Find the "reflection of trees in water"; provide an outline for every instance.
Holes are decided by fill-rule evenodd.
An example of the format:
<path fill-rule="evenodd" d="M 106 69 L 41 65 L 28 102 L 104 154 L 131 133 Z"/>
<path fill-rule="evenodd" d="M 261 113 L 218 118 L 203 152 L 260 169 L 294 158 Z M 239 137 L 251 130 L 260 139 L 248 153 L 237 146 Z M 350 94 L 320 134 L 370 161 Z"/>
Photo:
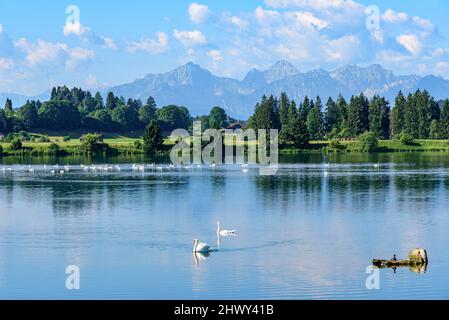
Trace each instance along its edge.
<path fill-rule="evenodd" d="M 417 174 L 413 174 L 409 175 L 397 175 L 395 178 L 395 187 L 398 192 L 398 196 L 403 197 L 407 197 L 411 201 L 417 200 L 422 201 L 427 201 L 433 196 L 432 193 L 436 191 L 440 187 L 442 180 L 441 178 L 435 175 Z"/>
<path fill-rule="evenodd" d="M 389 191 L 392 180 L 390 176 L 382 175 L 356 174 L 332 176 L 328 179 L 328 193 L 331 197 L 331 202 L 339 201 L 350 196 L 352 202 L 359 205 L 369 203 L 366 201 L 372 201 L 372 204 L 379 205 L 383 203 L 385 199 L 383 195 Z"/>
<path fill-rule="evenodd" d="M 212 173 L 210 176 L 210 178 L 211 184 L 214 189 L 214 192 L 218 192 L 224 190 L 224 189 L 226 185 L 226 181 L 228 178 L 225 173 Z"/>
<path fill-rule="evenodd" d="M 322 185 L 322 178 L 318 176 L 276 175 L 272 176 L 254 176 L 254 182 L 259 192 L 259 199 L 264 202 L 264 206 L 274 209 L 279 205 L 281 210 L 286 210 L 294 204 L 300 202 L 308 202 L 311 200 L 310 195 L 319 194 L 321 193 Z"/>
<path fill-rule="evenodd" d="M 443 179 L 443 183 L 445 191 L 447 189 L 449 189 L 449 176 L 445 176 Z"/>
<path fill-rule="evenodd" d="M 95 212 L 110 212 L 124 203 L 137 204 L 144 201 L 146 206 L 148 206 L 155 202 L 157 193 L 164 193 L 172 191 L 178 191 L 182 188 L 186 189 L 188 184 L 188 177 L 162 176 L 129 176 L 125 177 L 121 176 L 92 176 L 74 177 L 64 179 L 49 177 L 45 179 L 24 181 L 11 179 L 8 183 L 3 183 L 0 188 L 6 190 L 11 190 L 5 194 L 11 199 L 7 202 L 12 206 L 12 190 L 15 188 L 19 190 L 22 197 L 25 202 L 31 204 L 36 201 L 50 201 L 54 216 L 82 216 L 91 214 Z"/>
<path fill-rule="evenodd" d="M 6 176 L 2 176 L 4 177 L 0 177 L 0 194 L 4 194 L 4 200 L 0 198 L 0 203 L 5 203 L 8 209 L 12 207 L 13 200 L 14 198 L 13 194 L 14 188 L 14 180 L 12 177 Z"/>
<path fill-rule="evenodd" d="M 388 193 L 392 183 L 392 177 L 384 175 L 364 175 L 364 174 L 324 176 L 319 174 L 303 175 L 296 175 L 256 176 L 254 180 L 256 186 L 260 193 L 260 197 L 264 204 L 273 208 L 275 203 L 279 203 L 280 209 L 286 209 L 291 208 L 296 211 L 301 210 L 306 211 L 317 210 L 317 208 L 331 210 L 342 205 L 361 209 L 368 204 L 380 207 L 385 205 L 385 194 Z"/>

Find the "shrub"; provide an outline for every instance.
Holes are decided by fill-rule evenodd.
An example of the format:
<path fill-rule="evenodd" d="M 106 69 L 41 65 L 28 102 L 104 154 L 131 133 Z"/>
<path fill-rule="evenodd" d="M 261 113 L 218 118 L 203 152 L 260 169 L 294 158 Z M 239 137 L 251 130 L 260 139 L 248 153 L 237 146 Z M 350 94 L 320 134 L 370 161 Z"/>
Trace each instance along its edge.
<path fill-rule="evenodd" d="M 10 149 L 14 151 L 21 150 L 23 146 L 22 145 L 22 141 L 17 137 L 12 140 L 10 145 Z"/>
<path fill-rule="evenodd" d="M 0 156 L 4 155 L 3 154 L 3 148 L 1 144 L 0 146 Z"/>
<path fill-rule="evenodd" d="M 71 140 L 71 137 L 69 136 L 64 136 L 63 139 L 64 142 L 67 142 Z"/>
<path fill-rule="evenodd" d="M 143 146 L 142 142 L 140 140 L 136 140 L 135 142 L 134 140 L 134 148 L 137 150 L 142 150 Z"/>
<path fill-rule="evenodd" d="M 87 134 L 81 137 L 81 145 L 80 147 L 82 152 L 86 154 L 96 154 L 101 153 L 107 151 L 108 147 L 108 145 L 103 142 L 103 136 L 99 134 Z"/>
<path fill-rule="evenodd" d="M 328 145 L 328 148 L 332 150 L 343 150 L 347 147 L 343 145 L 342 145 L 339 140 L 335 139 L 334 139 L 330 141 Z"/>
<path fill-rule="evenodd" d="M 61 149 L 59 145 L 55 143 L 51 143 L 47 148 L 46 153 L 49 155 L 59 155 L 61 153 Z"/>
<path fill-rule="evenodd" d="M 378 145 L 378 140 L 375 134 L 371 132 L 366 132 L 359 136 L 358 141 L 358 148 L 363 152 L 371 152 L 375 151 Z"/>
<path fill-rule="evenodd" d="M 14 133 L 8 133 L 4 138 L 3 140 L 6 142 L 10 142 L 8 143 L 12 142 L 12 141 L 16 136 L 16 134 Z"/>
<path fill-rule="evenodd" d="M 50 141 L 49 137 L 45 135 L 42 135 L 40 136 L 35 137 L 31 140 L 35 140 L 33 141 L 40 143 L 45 143 L 50 142 Z"/>
<path fill-rule="evenodd" d="M 18 137 L 19 137 L 21 141 L 29 141 L 31 140 L 31 136 L 26 131 L 22 130 L 18 133 Z"/>
<path fill-rule="evenodd" d="M 406 133 L 402 133 L 400 137 L 400 141 L 402 145 L 410 146 L 415 144 L 415 140 L 414 139 L 410 134 Z"/>

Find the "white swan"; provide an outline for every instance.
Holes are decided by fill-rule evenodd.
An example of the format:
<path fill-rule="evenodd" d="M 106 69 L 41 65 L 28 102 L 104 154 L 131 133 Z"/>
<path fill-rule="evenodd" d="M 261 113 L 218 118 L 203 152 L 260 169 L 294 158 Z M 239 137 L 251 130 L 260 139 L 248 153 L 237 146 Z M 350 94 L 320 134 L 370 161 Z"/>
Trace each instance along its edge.
<path fill-rule="evenodd" d="M 217 222 L 217 235 L 220 236 L 225 236 L 223 237 L 231 236 L 235 236 L 236 234 L 236 230 L 221 230 L 220 227 L 220 222 Z"/>
<path fill-rule="evenodd" d="M 210 246 L 205 243 L 200 243 L 198 239 L 194 239 L 194 245 L 193 252 L 196 253 L 207 253 L 211 251 L 211 250 Z"/>

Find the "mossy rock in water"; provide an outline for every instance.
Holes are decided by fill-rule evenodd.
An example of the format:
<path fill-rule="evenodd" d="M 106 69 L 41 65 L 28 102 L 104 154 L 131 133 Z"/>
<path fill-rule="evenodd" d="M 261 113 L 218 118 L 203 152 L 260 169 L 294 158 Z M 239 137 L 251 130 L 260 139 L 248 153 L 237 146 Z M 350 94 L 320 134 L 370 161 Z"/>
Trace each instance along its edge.
<path fill-rule="evenodd" d="M 420 264 L 427 264 L 428 262 L 427 250 L 421 248 L 417 248 L 409 251 L 408 257 L 408 261 L 409 259 L 411 263 Z"/>

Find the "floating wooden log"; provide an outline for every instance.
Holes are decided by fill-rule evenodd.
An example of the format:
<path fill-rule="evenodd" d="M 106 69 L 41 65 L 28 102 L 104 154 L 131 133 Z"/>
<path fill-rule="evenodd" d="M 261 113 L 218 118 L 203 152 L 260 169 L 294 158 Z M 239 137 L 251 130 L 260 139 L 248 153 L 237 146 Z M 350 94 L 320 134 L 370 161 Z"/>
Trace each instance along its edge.
<path fill-rule="evenodd" d="M 388 260 L 382 259 L 373 259 L 372 264 L 379 268 L 387 268 L 408 267 L 412 267 L 417 268 L 421 271 L 423 266 L 426 267 L 428 263 L 427 250 L 420 248 L 416 248 L 418 249 L 413 249 L 409 251 L 408 258 L 403 260 L 396 260 L 392 259 Z"/>

